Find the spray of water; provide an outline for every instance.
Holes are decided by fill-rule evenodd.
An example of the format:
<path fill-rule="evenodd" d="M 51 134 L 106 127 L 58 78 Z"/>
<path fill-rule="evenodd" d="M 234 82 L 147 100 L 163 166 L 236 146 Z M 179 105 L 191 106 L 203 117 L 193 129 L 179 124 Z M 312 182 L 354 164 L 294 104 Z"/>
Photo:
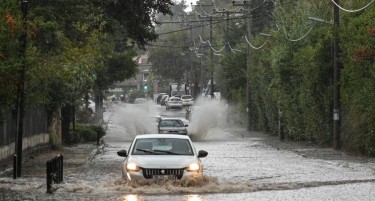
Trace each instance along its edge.
<path fill-rule="evenodd" d="M 124 135 L 135 137 L 138 134 L 153 133 L 157 133 L 157 125 L 156 121 L 157 113 L 153 102 L 148 102 L 145 104 L 133 104 L 115 105 L 112 109 L 118 111 L 113 113 L 112 121 L 113 121 L 115 125 L 121 125 L 125 131 Z"/>
<path fill-rule="evenodd" d="M 220 102 L 215 100 L 207 99 L 198 99 L 192 113 L 191 120 L 189 126 L 189 130 L 190 136 L 193 140 L 197 141 L 205 139 L 205 138 L 209 131 L 209 129 L 217 126 L 222 127 L 226 127 L 227 115 L 227 106 L 225 102 Z"/>

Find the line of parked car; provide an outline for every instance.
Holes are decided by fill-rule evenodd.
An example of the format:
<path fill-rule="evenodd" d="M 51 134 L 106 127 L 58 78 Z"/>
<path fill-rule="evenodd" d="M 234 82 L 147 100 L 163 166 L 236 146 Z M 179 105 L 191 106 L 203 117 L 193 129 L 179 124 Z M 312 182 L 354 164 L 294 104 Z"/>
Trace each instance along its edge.
<path fill-rule="evenodd" d="M 172 96 L 170 97 L 168 94 L 164 93 L 160 93 L 157 98 L 156 100 L 157 104 L 159 104 L 166 107 L 166 110 L 173 109 L 177 109 L 181 110 L 186 106 L 190 106 L 194 105 L 194 101 L 192 96 L 190 95 L 186 95 L 178 96 L 180 95 Z"/>

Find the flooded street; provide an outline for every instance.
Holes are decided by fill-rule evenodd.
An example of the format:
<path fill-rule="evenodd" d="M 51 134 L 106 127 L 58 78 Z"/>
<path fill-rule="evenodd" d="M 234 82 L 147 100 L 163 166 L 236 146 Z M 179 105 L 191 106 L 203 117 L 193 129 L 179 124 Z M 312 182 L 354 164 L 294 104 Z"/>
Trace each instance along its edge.
<path fill-rule="evenodd" d="M 191 137 L 197 150 L 204 150 L 208 151 L 208 156 L 201 159 L 204 166 L 204 176 L 180 181 L 165 181 L 127 182 L 121 178 L 121 166 L 124 158 L 117 156 L 117 152 L 121 149 L 128 149 L 132 140 L 137 133 L 145 133 L 156 132 L 155 115 L 184 117 L 185 111 L 172 110 L 166 111 L 164 107 L 154 104 L 139 106 L 121 104 L 113 106 L 105 115 L 108 126 L 107 134 L 104 138 L 104 145 L 99 148 L 96 156 L 73 172 L 65 172 L 63 184 L 55 185 L 57 189 L 53 194 L 46 194 L 45 177 L 12 179 L 0 176 L 0 200 L 121 200 L 125 201 L 152 200 L 156 201 L 173 200 L 199 201 L 208 200 L 344 200 L 375 200 L 375 162 L 369 159 L 346 156 L 345 154 L 328 150 L 324 153 L 332 153 L 330 158 L 317 153 L 323 150 L 312 147 L 294 147 L 284 148 L 274 144 L 275 139 L 258 133 L 248 133 L 242 129 L 229 125 L 224 121 L 225 111 L 221 105 L 207 104 L 201 106 L 201 111 L 194 114 L 188 128 Z"/>

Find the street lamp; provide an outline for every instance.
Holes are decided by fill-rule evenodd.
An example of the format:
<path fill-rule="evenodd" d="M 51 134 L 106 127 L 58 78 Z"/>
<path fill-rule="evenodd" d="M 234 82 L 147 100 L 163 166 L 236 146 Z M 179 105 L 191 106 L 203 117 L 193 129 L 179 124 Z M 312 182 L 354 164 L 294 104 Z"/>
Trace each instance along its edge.
<path fill-rule="evenodd" d="M 339 55 L 338 53 L 340 50 L 338 37 L 335 30 L 333 37 L 333 59 L 334 65 L 333 63 L 334 75 L 334 89 L 333 112 L 333 148 L 336 149 L 340 149 L 340 125 L 341 121 L 340 112 L 341 103 L 340 98 L 340 72 L 342 67 L 342 63 L 339 60 Z M 335 4 L 334 5 L 334 21 L 333 26 L 335 29 L 339 27 L 339 8 L 337 5 L 339 4 L 339 0 L 334 0 Z M 317 18 L 313 17 L 309 17 L 310 20 L 312 20 L 324 23 L 330 23 L 322 19 Z"/>
<path fill-rule="evenodd" d="M 322 23 L 331 24 L 333 23 L 330 22 L 319 18 L 313 17 L 308 17 L 308 19 L 314 21 Z"/>

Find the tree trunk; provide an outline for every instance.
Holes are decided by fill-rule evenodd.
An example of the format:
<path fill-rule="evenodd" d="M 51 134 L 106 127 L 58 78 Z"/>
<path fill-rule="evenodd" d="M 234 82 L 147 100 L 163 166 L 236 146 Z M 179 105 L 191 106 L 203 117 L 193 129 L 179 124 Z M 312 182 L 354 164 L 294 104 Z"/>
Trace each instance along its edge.
<path fill-rule="evenodd" d="M 52 149 L 55 149 L 60 150 L 62 146 L 62 137 L 61 118 L 61 108 L 58 108 L 51 116 L 49 128 L 50 142 Z"/>
<path fill-rule="evenodd" d="M 72 121 L 72 109 L 71 105 L 67 105 L 61 108 L 62 124 L 61 126 L 62 130 L 62 138 L 65 143 L 71 143 L 72 139 L 70 135 L 70 124 Z"/>

